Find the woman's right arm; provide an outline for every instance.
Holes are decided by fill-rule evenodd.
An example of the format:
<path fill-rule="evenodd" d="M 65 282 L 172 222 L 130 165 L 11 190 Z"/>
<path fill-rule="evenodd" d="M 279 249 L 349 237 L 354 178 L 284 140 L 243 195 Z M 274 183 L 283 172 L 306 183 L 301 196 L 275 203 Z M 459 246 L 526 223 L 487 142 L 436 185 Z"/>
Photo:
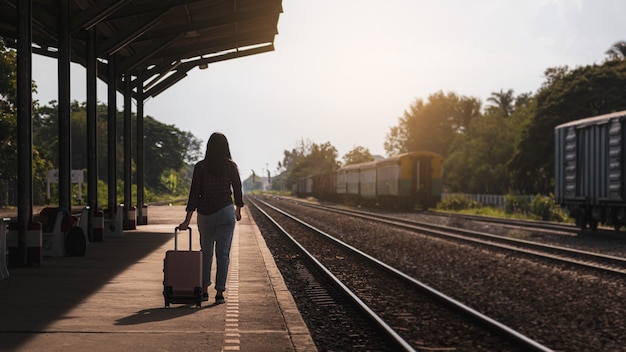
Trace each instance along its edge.
<path fill-rule="evenodd" d="M 179 230 L 186 230 L 188 227 L 192 217 L 194 211 L 193 210 L 191 211 L 187 211 L 185 220 L 178 226 Z"/>
<path fill-rule="evenodd" d="M 186 208 L 186 216 L 184 221 L 179 226 L 179 230 L 184 230 L 188 227 L 192 217 L 194 211 L 196 210 L 197 206 L 200 189 L 201 172 L 201 168 L 200 163 L 197 163 L 194 168 L 192 178 L 192 182 L 190 188 L 188 200 Z"/>

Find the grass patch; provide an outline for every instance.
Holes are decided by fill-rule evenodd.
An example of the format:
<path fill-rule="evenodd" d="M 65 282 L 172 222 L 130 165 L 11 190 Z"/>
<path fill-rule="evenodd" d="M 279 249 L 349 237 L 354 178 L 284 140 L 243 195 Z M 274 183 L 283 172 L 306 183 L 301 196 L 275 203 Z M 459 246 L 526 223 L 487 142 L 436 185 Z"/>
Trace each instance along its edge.
<path fill-rule="evenodd" d="M 530 204 L 525 201 L 520 197 L 513 195 L 507 195 L 504 209 L 487 206 L 482 206 L 462 195 L 457 195 L 440 202 L 437 206 L 436 211 L 447 213 L 451 213 L 467 215 L 473 215 L 489 217 L 522 220 L 538 220 L 573 223 L 573 219 L 569 218 L 555 202 L 553 195 L 547 196 L 537 195 Z"/>

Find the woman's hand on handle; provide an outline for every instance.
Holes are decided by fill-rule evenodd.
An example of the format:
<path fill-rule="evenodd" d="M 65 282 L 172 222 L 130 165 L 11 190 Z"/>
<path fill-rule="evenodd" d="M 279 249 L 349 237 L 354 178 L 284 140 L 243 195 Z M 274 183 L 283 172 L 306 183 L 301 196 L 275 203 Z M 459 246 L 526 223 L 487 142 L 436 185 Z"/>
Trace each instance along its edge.
<path fill-rule="evenodd" d="M 186 217 L 184 221 L 178 226 L 179 230 L 181 230 L 182 231 L 187 229 L 191 220 L 193 213 L 193 211 L 188 211 L 186 215 Z"/>

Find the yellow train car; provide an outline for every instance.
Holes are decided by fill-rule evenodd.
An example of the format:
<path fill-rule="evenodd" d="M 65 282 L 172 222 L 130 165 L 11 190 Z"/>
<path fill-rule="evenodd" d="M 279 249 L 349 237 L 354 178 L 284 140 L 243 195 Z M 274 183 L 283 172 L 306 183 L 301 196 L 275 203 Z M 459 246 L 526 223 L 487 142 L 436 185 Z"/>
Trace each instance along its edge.
<path fill-rule="evenodd" d="M 400 207 L 410 209 L 418 205 L 423 209 L 435 206 L 441 200 L 442 186 L 442 165 L 443 159 L 441 155 L 426 151 L 417 151 L 397 155 L 380 161 L 376 162 L 377 176 L 376 186 L 378 202 L 383 206 L 390 207 Z"/>

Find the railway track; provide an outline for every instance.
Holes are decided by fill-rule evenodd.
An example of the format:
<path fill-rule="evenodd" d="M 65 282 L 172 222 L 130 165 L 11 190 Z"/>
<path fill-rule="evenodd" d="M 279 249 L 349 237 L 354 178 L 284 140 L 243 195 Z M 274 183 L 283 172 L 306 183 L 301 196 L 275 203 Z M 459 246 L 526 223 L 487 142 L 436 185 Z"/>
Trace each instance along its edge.
<path fill-rule="evenodd" d="M 493 224 L 505 228 L 531 230 L 549 234 L 570 236 L 585 235 L 592 235 L 598 237 L 605 237 L 611 239 L 615 239 L 626 240 L 626 233 L 622 232 L 616 231 L 607 227 L 603 227 L 593 231 L 589 229 L 582 230 L 577 226 L 573 224 L 563 223 L 558 223 L 546 221 L 499 218 L 478 215 L 458 214 L 454 214 L 430 211 L 423 211 L 419 214 L 428 216 L 452 219 L 455 221 L 465 220 L 475 222 Z M 339 207 L 328 204 L 324 204 L 326 206 L 339 209 Z M 381 210 L 373 210 L 372 212 L 381 214 Z M 304 201 L 301 203 L 315 204 Z M 365 209 L 363 212 L 368 213 Z M 352 209 L 356 212 L 359 211 Z"/>
<path fill-rule="evenodd" d="M 455 218 L 478 222 L 490 223 L 505 227 L 531 229 L 549 233 L 571 235 L 578 234 L 581 230 L 573 224 L 565 224 L 543 221 L 522 220 L 497 218 L 473 215 L 451 214 L 432 212 L 425 212 L 425 214 L 434 216 L 455 217 Z"/>
<path fill-rule="evenodd" d="M 626 275 L 626 258 L 618 256 L 604 254 L 561 246 L 520 239 L 457 228 L 404 218 L 396 215 L 383 214 L 365 211 L 343 209 L 304 202 L 300 205 L 318 209 L 325 210 L 373 221 L 400 228 L 446 239 L 465 242 L 533 256 L 565 264 L 573 265 L 583 268 L 621 275 Z M 537 224 L 535 228 L 542 230 L 554 230 L 560 227 L 549 224 Z M 525 222 L 512 222 L 505 221 L 504 225 L 522 226 Z"/>
<path fill-rule="evenodd" d="M 404 350 L 427 349 L 436 349 L 445 350 L 451 348 L 463 350 L 520 350 L 547 351 L 551 349 L 513 329 L 479 312 L 382 261 L 371 256 L 358 249 L 339 240 L 329 233 L 320 230 L 293 215 L 259 199 L 255 199 L 253 203 L 280 231 L 285 233 L 304 256 L 311 257 L 307 261 L 317 266 L 316 272 L 324 273 L 328 278 L 324 281 L 333 282 L 378 328 L 395 347 Z M 401 295 L 381 295 L 380 292 L 402 292 Z M 449 334 L 453 331 L 454 338 Z"/>
<path fill-rule="evenodd" d="M 436 212 L 423 212 L 427 215 L 445 217 L 451 217 L 470 221 L 493 224 L 507 228 L 532 230 L 552 234 L 573 236 L 586 235 L 611 239 L 626 240 L 626 233 L 618 231 L 614 229 L 606 227 L 599 228 L 594 231 L 588 228 L 584 230 L 573 224 L 549 222 L 550 221 L 508 219 L 473 215 L 451 214 Z"/>
<path fill-rule="evenodd" d="M 486 314 L 557 350 L 578 351 L 603 350 L 622 350 L 626 343 L 626 306 L 622 305 L 626 293 L 626 278 L 617 264 L 604 263 L 600 266 L 617 266 L 617 271 L 565 263 L 556 259 L 538 258 L 532 253 L 522 253 L 453 237 L 442 237 L 400 226 L 395 226 L 345 213 L 340 214 L 331 209 L 305 206 L 301 200 L 267 196 L 262 199 L 277 204 L 327 232 L 336 234 L 343 240 L 391 264 L 412 276 Z M 626 258 L 623 242 L 594 236 L 547 235 L 535 230 L 500 230 L 500 226 L 428 217 L 423 217 L 422 213 L 412 214 L 407 213 L 391 214 L 386 212 L 385 216 L 400 217 L 444 223 L 454 228 L 468 228 L 480 233 L 488 231 L 501 237 L 525 238 L 553 245 L 565 246 Z"/>

